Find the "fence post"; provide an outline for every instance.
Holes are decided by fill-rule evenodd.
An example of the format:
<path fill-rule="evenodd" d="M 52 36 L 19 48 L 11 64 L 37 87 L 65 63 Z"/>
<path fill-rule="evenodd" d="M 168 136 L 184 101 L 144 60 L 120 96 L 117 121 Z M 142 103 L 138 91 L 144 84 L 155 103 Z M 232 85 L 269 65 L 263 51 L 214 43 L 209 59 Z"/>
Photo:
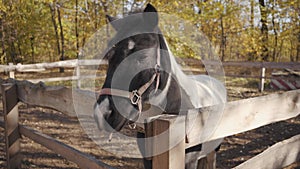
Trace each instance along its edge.
<path fill-rule="evenodd" d="M 165 115 L 167 116 L 162 115 L 162 116 L 152 122 L 148 123 L 147 129 L 153 130 L 149 132 L 152 134 L 153 142 L 151 143 L 153 156 L 152 161 L 152 169 L 164 169 L 185 168 L 185 116 L 175 116 Z M 167 151 L 163 153 L 157 153 L 163 150 Z"/>
<path fill-rule="evenodd" d="M 263 67 L 261 69 L 261 75 L 260 80 L 259 91 L 262 92 L 264 91 L 265 77 L 265 73 L 266 69 L 267 68 Z"/>
<path fill-rule="evenodd" d="M 12 169 L 19 168 L 21 167 L 21 163 L 22 157 L 20 151 L 20 142 L 19 123 L 18 125 L 19 120 L 18 103 L 17 86 L 14 84 L 10 83 L 6 83 L 1 85 L 2 94 L 4 123 L 5 135 L 6 156 L 7 166 L 8 169 Z"/>
<path fill-rule="evenodd" d="M 12 71 L 13 65 L 13 63 L 9 63 L 9 70 L 10 68 L 9 74 L 9 78 L 13 78 L 14 80 L 15 76 L 15 73 L 13 69 Z"/>
<path fill-rule="evenodd" d="M 213 151 L 212 152 L 207 155 L 207 156 L 202 158 L 198 160 L 198 164 L 197 169 L 216 169 L 216 153 L 217 152 Z"/>
<path fill-rule="evenodd" d="M 77 60 L 76 72 L 77 84 L 77 88 L 81 88 L 80 74 L 80 62 L 81 61 Z"/>

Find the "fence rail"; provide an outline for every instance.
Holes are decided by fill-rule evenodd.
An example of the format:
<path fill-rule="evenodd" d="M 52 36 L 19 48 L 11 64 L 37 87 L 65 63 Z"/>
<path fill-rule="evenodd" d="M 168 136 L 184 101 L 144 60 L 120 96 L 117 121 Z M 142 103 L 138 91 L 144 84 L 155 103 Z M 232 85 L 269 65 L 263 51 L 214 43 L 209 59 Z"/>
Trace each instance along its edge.
<path fill-rule="evenodd" d="M 262 67 L 269 69 L 287 69 L 300 70 L 299 64 L 300 64 L 299 62 L 237 62 L 230 61 L 228 62 L 222 62 L 222 65 L 225 66 L 232 66 L 254 68 L 264 68 Z M 214 64 L 213 62 L 208 62 L 208 64 L 211 63 L 212 65 Z"/>
<path fill-rule="evenodd" d="M 8 65 L 0 65 L 0 73 L 8 72 L 9 78 L 15 78 L 15 72 L 27 73 L 32 72 L 42 72 L 48 70 L 46 69 L 63 68 L 73 68 L 77 71 L 75 71 L 75 75 L 71 76 L 63 77 L 55 77 L 39 79 L 25 79 L 33 83 L 37 83 L 41 81 L 44 82 L 67 81 L 77 81 L 77 86 L 80 87 L 80 80 L 93 78 L 96 76 L 83 76 L 80 74 L 80 70 L 82 66 L 97 66 L 106 65 L 108 61 L 102 60 L 81 60 L 75 59 L 73 60 L 60 61 L 56 62 L 48 63 L 27 64 L 26 65 L 20 64 L 14 65 L 11 63 Z"/>
<path fill-rule="evenodd" d="M 300 90 L 296 90 L 280 94 L 274 94 L 266 96 L 248 99 L 226 103 L 223 115 L 214 132 L 211 136 L 204 139 L 199 139 L 203 125 L 194 126 L 192 130 L 188 133 L 184 133 L 187 139 L 182 141 L 176 146 L 167 152 L 153 157 L 154 169 L 160 168 L 163 166 L 166 168 L 172 168 L 172 166 L 182 166 L 184 162 L 184 158 L 183 154 L 186 148 L 211 140 L 224 137 L 254 129 L 271 123 L 295 117 L 300 114 Z M 71 116 L 76 116 L 73 101 L 73 97 L 81 99 L 77 103 L 81 111 L 87 114 L 93 114 L 93 105 L 96 93 L 76 89 L 72 90 L 65 87 L 52 87 L 43 85 L 43 83 L 35 84 L 25 81 L 23 82 L 11 79 L 8 82 L 15 85 L 17 100 L 32 105 L 50 108 L 57 110 Z M 158 134 L 167 129 L 173 125 L 181 125 L 180 128 L 184 127 L 185 120 L 180 120 L 180 123 L 174 123 L 174 118 L 185 119 L 190 117 L 180 116 L 181 117 L 163 115 L 150 120 L 154 122 L 151 128 L 146 126 L 146 133 Z M 300 156 L 299 147 L 292 151 L 281 149 L 287 160 L 282 163 L 278 162 L 273 164 L 276 168 L 298 160 Z M 209 113 L 211 108 L 204 108 L 197 110 L 190 110 L 191 115 L 196 113 L 195 124 L 205 124 L 210 122 L 205 119 L 205 114 Z M 155 150 L 155 145 L 162 144 L 170 144 L 175 137 L 179 137 L 177 133 L 171 132 L 165 143 L 160 142 L 156 143 L 147 144 L 149 151 Z M 40 137 L 42 134 L 34 134 L 35 132 L 28 134 L 25 128 L 21 127 L 20 132 L 30 137 Z M 3 100 L 10 108 L 14 107 L 14 100 L 9 97 Z M 300 144 L 299 140 L 297 135 L 296 139 L 292 139 L 291 144 Z M 289 141 L 285 141 L 284 147 L 288 148 Z M 0 81 L 0 84 L 7 83 L 7 81 Z M 283 147 L 279 144 L 274 148 Z M 233 121 L 239 123 L 234 125 Z M 244 168 L 243 165 L 238 168 Z M 292 158 L 296 155 L 297 158 Z M 266 151 L 264 154 L 268 154 Z M 289 152 L 294 154 L 289 154 Z M 257 161 L 257 159 L 252 161 Z"/>
<path fill-rule="evenodd" d="M 107 61 L 103 60 L 83 60 L 73 59 L 75 60 L 70 60 L 54 62 L 49 63 L 45 62 L 46 63 L 29 64 L 25 64 L 25 65 L 19 63 L 16 65 L 11 64 L 9 65 L 0 65 L 0 73 L 13 71 L 20 72 L 38 72 L 43 71 L 47 69 L 60 68 L 62 67 L 67 68 L 74 68 L 78 66 L 85 66 L 102 65 L 107 64 Z"/>
<path fill-rule="evenodd" d="M 46 69 L 65 67 L 66 68 L 74 68 L 78 66 L 89 66 L 102 65 L 107 64 L 107 61 L 103 60 L 94 59 L 86 60 L 82 60 L 74 59 L 72 60 L 60 61 L 56 62 L 31 64 L 26 64 L 24 65 L 19 63 L 16 65 L 10 64 L 12 65 L 0 65 L 0 73 L 4 72 L 15 71 L 19 72 L 42 71 Z M 300 70 L 300 62 L 252 62 L 234 61 L 222 62 L 222 63 L 214 61 L 205 61 L 205 66 L 213 65 L 212 66 L 218 65 L 227 66 L 238 67 L 257 68 L 261 68 L 263 67 L 269 69 L 285 69 Z M 204 64 L 199 61 L 200 65 L 204 65 Z"/>
<path fill-rule="evenodd" d="M 285 167 L 297 161 L 300 161 L 300 135 L 296 135 L 291 138 L 288 139 L 277 143 L 266 150 L 260 154 L 252 158 L 236 167 L 234 168 L 237 169 L 249 169 L 258 168 L 269 169 L 280 168 Z"/>
<path fill-rule="evenodd" d="M 57 153 L 69 160 L 77 164 L 80 168 L 93 169 L 113 169 L 113 167 L 109 166 L 106 164 L 102 162 L 95 159 L 94 157 L 87 154 L 83 153 L 82 152 L 55 139 L 47 135 L 41 133 L 37 131 L 26 126 L 20 125 L 19 126 L 19 130 L 20 134 L 21 134 L 40 144 Z"/>
<path fill-rule="evenodd" d="M 14 78 L 15 72 L 39 72 L 47 70 L 45 69 L 62 68 L 60 67 L 69 68 L 73 68 L 76 70 L 76 74 L 74 76 L 64 77 L 58 77 L 39 79 L 25 79 L 35 83 L 41 81 L 45 82 L 62 81 L 68 81 L 72 80 L 77 81 L 77 87 L 81 87 L 80 80 L 90 78 L 94 78 L 94 76 L 83 76 L 79 73 L 82 66 L 99 66 L 106 65 L 108 61 L 102 60 L 83 60 L 73 59 L 75 60 L 57 61 L 59 62 L 46 63 L 28 64 L 24 65 L 20 64 L 14 65 L 11 63 L 8 65 L 0 65 L 0 73 L 9 72 L 9 78 Z M 300 69 L 300 62 L 242 62 L 238 61 L 234 62 L 230 61 L 231 62 L 222 62 L 222 63 L 215 61 L 205 61 L 205 66 L 219 66 L 221 63 L 223 67 L 234 67 L 251 68 L 255 68 L 260 70 L 260 75 L 250 75 L 226 73 L 225 75 L 226 77 L 241 78 L 249 78 L 260 79 L 259 88 L 260 92 L 264 90 L 265 79 L 276 79 L 276 77 L 266 75 L 267 69 L 289 69 L 299 71 Z M 188 68 L 184 67 L 183 70 L 196 72 L 205 73 L 198 68 Z M 204 66 L 204 64 L 199 61 L 200 65 Z"/>

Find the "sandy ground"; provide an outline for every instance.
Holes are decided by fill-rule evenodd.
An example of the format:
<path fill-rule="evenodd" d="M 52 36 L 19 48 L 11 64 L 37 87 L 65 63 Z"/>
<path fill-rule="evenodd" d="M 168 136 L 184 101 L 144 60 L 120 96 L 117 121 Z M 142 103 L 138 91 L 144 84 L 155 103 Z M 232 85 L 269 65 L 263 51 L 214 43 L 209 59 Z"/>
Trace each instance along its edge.
<path fill-rule="evenodd" d="M 29 107 L 25 105 L 21 105 L 20 108 L 21 124 L 29 126 L 43 133 L 51 136 L 79 150 L 92 155 L 98 159 L 108 164 L 117 168 L 128 169 L 137 168 L 143 168 L 142 162 L 140 159 L 136 159 L 117 157 L 101 149 L 98 145 L 91 141 L 80 126 L 77 118 L 71 118 L 57 111 L 33 107 Z M 260 153 L 275 143 L 289 138 L 300 133 L 300 117 L 276 123 L 247 132 L 225 138 L 220 150 L 217 155 L 217 168 L 231 168 Z M 25 137 L 23 137 L 21 146 L 24 157 L 22 164 L 22 168 L 48 168 L 65 169 L 78 168 L 75 164 L 54 153 L 49 150 Z M 238 89 L 237 93 L 237 87 L 228 87 L 228 93 L 231 100 L 235 100 L 263 95 L 270 93 L 271 92 L 259 93 L 254 89 Z M 3 129 L 0 128 L 0 145 L 0 168 L 5 168 L 4 144 L 3 135 Z M 299 164 L 294 164 L 288 169 L 299 168 Z"/>

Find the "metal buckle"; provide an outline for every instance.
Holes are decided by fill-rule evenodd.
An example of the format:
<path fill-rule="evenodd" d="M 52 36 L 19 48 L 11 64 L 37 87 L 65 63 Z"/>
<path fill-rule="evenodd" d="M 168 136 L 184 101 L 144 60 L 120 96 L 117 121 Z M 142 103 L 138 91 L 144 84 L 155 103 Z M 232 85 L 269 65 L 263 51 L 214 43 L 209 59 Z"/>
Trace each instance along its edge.
<path fill-rule="evenodd" d="M 160 65 L 158 64 L 156 64 L 154 68 L 155 68 L 155 72 L 158 73 L 160 73 L 161 69 Z"/>
<path fill-rule="evenodd" d="M 139 102 L 141 98 L 141 96 L 139 95 L 137 90 L 133 90 L 135 91 L 132 91 L 132 95 L 131 99 L 130 99 L 132 104 L 137 105 L 138 105 Z"/>

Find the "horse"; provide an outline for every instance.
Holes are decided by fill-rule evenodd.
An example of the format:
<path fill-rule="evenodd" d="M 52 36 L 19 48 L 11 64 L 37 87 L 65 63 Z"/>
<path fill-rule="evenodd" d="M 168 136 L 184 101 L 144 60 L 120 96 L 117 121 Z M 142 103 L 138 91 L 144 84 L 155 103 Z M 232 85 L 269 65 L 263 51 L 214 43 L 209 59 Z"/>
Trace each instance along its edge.
<path fill-rule="evenodd" d="M 178 114 L 184 111 L 223 103 L 226 101 L 226 91 L 224 85 L 215 79 L 205 75 L 201 75 L 190 77 L 185 74 L 177 63 L 158 25 L 159 21 L 158 13 L 155 7 L 149 3 L 141 13 L 133 14 L 130 17 L 121 19 L 109 16 L 105 16 L 116 31 L 116 35 L 110 40 L 104 57 L 108 60 L 108 66 L 104 83 L 94 107 L 94 118 L 98 126 L 98 130 L 104 130 L 112 133 L 121 130 L 124 126 L 129 125 L 134 127 L 136 123 L 140 123 L 140 117 L 151 116 L 154 114 L 147 115 L 148 109 L 144 107 L 154 107 L 156 111 L 160 109 L 159 113 Z M 217 140 L 192 147 L 186 150 L 185 168 L 190 169 L 197 169 L 198 160 L 209 152 L 214 151 L 221 144 L 222 139 Z M 145 168 L 152 168 L 151 160 L 144 159 L 144 164 Z M 138 133 L 137 137 L 145 137 L 144 133 Z M 141 149 L 143 143 L 138 143 Z"/>

